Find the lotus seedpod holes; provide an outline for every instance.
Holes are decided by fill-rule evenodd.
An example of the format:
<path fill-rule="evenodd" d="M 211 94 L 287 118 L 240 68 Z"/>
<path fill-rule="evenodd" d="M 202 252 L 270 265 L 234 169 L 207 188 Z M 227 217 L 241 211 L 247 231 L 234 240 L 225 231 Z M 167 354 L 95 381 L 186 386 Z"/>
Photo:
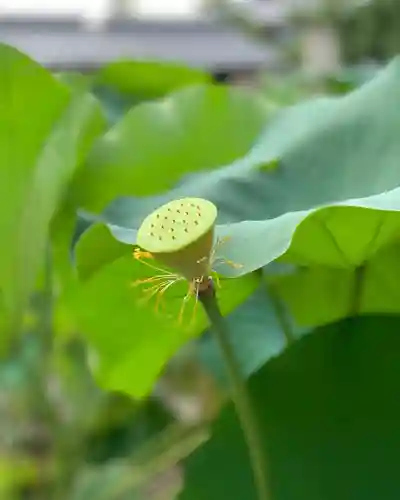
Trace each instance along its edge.
<path fill-rule="evenodd" d="M 206 200 L 194 198 L 189 198 L 185 199 L 172 201 L 158 208 L 144 220 L 138 232 L 137 242 L 140 246 L 148 251 L 155 253 L 168 253 L 178 251 L 193 243 L 206 234 L 214 228 L 217 212 L 215 205 Z"/>

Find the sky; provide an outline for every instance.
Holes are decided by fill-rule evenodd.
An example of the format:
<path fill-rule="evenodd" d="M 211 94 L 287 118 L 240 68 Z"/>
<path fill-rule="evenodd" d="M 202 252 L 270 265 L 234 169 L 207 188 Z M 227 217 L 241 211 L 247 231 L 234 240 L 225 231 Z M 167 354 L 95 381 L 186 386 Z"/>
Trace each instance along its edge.
<path fill-rule="evenodd" d="M 78 13 L 85 15 L 96 17 L 103 17 L 110 9 L 110 3 L 113 0 L 0 0 L 0 12 L 16 14 L 36 13 L 41 14 L 45 13 L 58 14 L 71 14 Z M 189 15 L 195 11 L 197 5 L 201 2 L 198 0 L 130 0 L 136 7 L 142 15 L 150 16 L 169 15 L 174 16 Z"/>

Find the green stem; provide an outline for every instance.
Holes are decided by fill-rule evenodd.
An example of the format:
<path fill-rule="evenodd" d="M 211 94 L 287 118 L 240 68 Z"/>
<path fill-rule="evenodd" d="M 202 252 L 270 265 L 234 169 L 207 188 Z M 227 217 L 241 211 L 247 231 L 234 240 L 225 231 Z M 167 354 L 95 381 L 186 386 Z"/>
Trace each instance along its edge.
<path fill-rule="evenodd" d="M 229 334 L 226 322 L 222 316 L 212 287 L 208 287 L 207 289 L 199 293 L 199 298 L 210 321 L 212 329 L 219 344 L 226 366 L 233 392 L 233 398 L 247 445 L 256 488 L 259 500 L 267 500 L 271 499 L 267 470 L 267 466 L 261 443 L 261 439 L 255 415 L 253 411 L 249 394 L 241 374 L 240 366 L 237 360 L 233 349 L 229 340 Z"/>
<path fill-rule="evenodd" d="M 43 270 L 43 285 L 40 291 L 39 302 L 37 303 L 38 323 L 35 333 L 35 345 L 37 349 L 35 357 L 30 360 L 29 373 L 29 402 L 32 413 L 30 416 L 34 424 L 45 427 L 48 442 L 38 443 L 44 449 L 38 452 L 33 449 L 31 452 L 37 459 L 39 465 L 43 459 L 46 459 L 49 457 L 53 443 L 53 437 L 54 431 L 57 425 L 57 419 L 55 411 L 48 397 L 47 390 L 47 382 L 49 367 L 49 359 L 53 329 L 53 293 L 52 270 L 51 249 L 47 244 Z M 41 499 L 46 500 L 52 498 L 50 488 L 46 484 L 38 493 Z M 47 471 L 43 469 L 42 474 L 46 477 Z"/>
<path fill-rule="evenodd" d="M 290 346 L 296 341 L 296 337 L 293 331 L 288 317 L 285 310 L 285 306 L 280 298 L 271 285 L 266 284 L 266 290 L 268 297 L 270 300 L 276 316 L 276 318 L 280 326 L 286 342 L 286 347 Z"/>
<path fill-rule="evenodd" d="M 46 247 L 44 271 L 44 279 L 42 295 L 41 322 L 41 345 L 43 356 L 47 357 L 51 349 L 53 337 L 53 325 L 54 317 L 53 319 L 54 299 L 53 274 L 52 249 L 49 242 Z"/>
<path fill-rule="evenodd" d="M 365 263 L 355 269 L 354 274 L 354 280 L 349 313 L 350 317 L 357 317 L 360 313 L 362 296 L 366 267 Z"/>
<path fill-rule="evenodd" d="M 37 331 L 37 340 L 39 345 L 38 353 L 32 370 L 31 379 L 32 385 L 35 389 L 35 394 L 34 398 L 38 411 L 38 415 L 53 423 L 54 413 L 48 400 L 46 393 L 46 388 L 49 365 L 49 358 L 51 347 L 53 332 L 53 287 L 52 262 L 51 249 L 48 243 L 46 249 L 44 267 L 44 275 L 43 288 L 40 294 L 39 323 Z"/>

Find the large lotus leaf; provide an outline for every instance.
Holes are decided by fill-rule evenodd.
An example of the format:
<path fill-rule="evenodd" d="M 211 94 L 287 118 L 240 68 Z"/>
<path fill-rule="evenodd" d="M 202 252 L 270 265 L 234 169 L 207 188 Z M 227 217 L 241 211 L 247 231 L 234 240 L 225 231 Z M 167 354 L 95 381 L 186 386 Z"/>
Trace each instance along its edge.
<path fill-rule="evenodd" d="M 316 326 L 356 314 L 387 313 L 400 313 L 400 290 L 398 286 L 400 279 L 400 269 L 398 264 L 400 251 L 400 247 L 398 243 L 383 248 L 361 266 L 354 269 L 337 269 L 321 266 L 300 268 L 291 274 L 280 276 L 275 276 L 270 280 L 278 294 L 286 303 L 295 319 L 300 325 L 309 326 Z"/>
<path fill-rule="evenodd" d="M 146 60 L 141 61 L 127 60 L 121 60 L 112 62 L 101 69 L 96 76 L 95 81 L 96 85 L 104 85 L 130 97 L 140 100 L 154 99 L 161 98 L 170 93 L 184 87 L 191 85 L 211 83 L 212 79 L 210 74 L 202 70 L 171 62 L 165 62 Z"/>
<path fill-rule="evenodd" d="M 139 99 L 130 98 L 105 86 L 95 85 L 91 90 L 102 105 L 109 127 L 113 127 L 117 122 L 121 120 L 124 115 L 134 106 L 143 101 Z"/>
<path fill-rule="evenodd" d="M 248 385 L 262 431 L 262 444 L 269 461 L 273 500 L 373 500 L 383 497 L 388 500 L 397 500 L 400 494 L 400 484 L 398 480 L 398 448 L 400 441 L 398 384 L 400 369 L 398 353 L 400 348 L 400 317 L 373 316 L 369 318 L 350 319 L 321 328 L 297 342 L 251 377 Z M 256 499 L 246 446 L 233 408 L 230 404 L 222 413 L 213 430 L 212 439 L 186 460 L 185 489 L 179 500 L 207 500 Z"/>
<path fill-rule="evenodd" d="M 271 294 L 264 282 L 253 292 L 257 285 L 257 279 L 252 276 L 254 286 L 241 288 L 235 303 L 235 307 L 240 305 L 237 310 L 232 308 L 226 309 L 233 312 L 227 316 L 230 334 L 230 338 L 243 371 L 243 375 L 247 377 L 261 366 L 266 360 L 282 351 L 287 343 L 299 337 L 303 331 L 293 325 L 281 306 Z M 110 236 L 110 232 L 105 225 L 100 224 L 89 229 L 75 249 L 80 277 L 84 280 L 89 279 L 96 273 L 102 272 L 102 268 L 131 252 L 131 247 L 124 244 Z M 222 384 L 227 384 L 218 344 L 209 330 L 200 340 L 197 346 L 196 355 Z M 130 232 L 119 228 L 111 227 L 112 231 L 127 233 L 119 235 L 121 239 L 128 239 L 132 236 Z M 276 270 L 269 270 L 269 276 L 275 276 L 283 273 Z M 217 271 L 224 271 L 228 269 L 226 265 L 220 265 Z M 131 268 L 132 272 L 144 270 L 139 267 Z M 224 282 L 221 293 L 227 293 Z M 258 278 L 262 281 L 261 273 Z"/>
<path fill-rule="evenodd" d="M 135 232 L 142 218 L 154 207 L 168 200 L 184 196 L 201 196 L 214 202 L 219 208 L 219 234 L 232 236 L 224 251 L 231 259 L 244 265 L 236 274 L 243 274 L 263 266 L 285 254 L 285 260 L 304 265 L 326 265 L 343 268 L 351 268 L 359 265 L 396 237 L 400 220 L 397 213 L 400 207 L 400 192 L 398 188 L 400 147 L 398 136 L 400 128 L 400 89 L 398 85 L 400 74 L 400 59 L 397 59 L 376 77 L 361 88 L 343 97 L 321 98 L 294 106 L 281 112 L 271 123 L 247 156 L 230 165 L 214 171 L 188 176 L 166 194 L 153 197 L 135 198 L 123 198 L 111 205 L 104 216 L 113 225 L 113 234 L 122 241 L 135 243 Z"/>
<path fill-rule="evenodd" d="M 400 226 L 400 219 L 397 212 L 400 208 L 400 188 L 386 193 L 365 198 L 344 201 L 337 204 L 308 211 L 291 212 L 270 220 L 250 220 L 216 225 L 216 232 L 219 237 L 229 237 L 223 248 L 223 255 L 243 266 L 239 269 L 234 269 L 224 266 L 224 275 L 239 276 L 263 267 L 276 259 L 301 265 L 324 265 L 343 269 L 357 267 L 370 258 L 379 250 L 392 242 L 397 236 Z M 122 243 L 132 245 L 136 243 L 137 229 L 143 217 L 153 209 L 154 198 L 146 198 L 142 201 L 121 200 L 113 204 L 100 219 L 104 221 L 123 221 L 124 226 L 110 222 L 106 223 L 114 237 Z M 221 219 L 226 215 L 222 204 Z M 241 208 L 245 211 L 249 204 L 244 204 Z M 168 199 L 174 198 L 168 193 Z M 235 210 L 240 211 L 239 204 Z M 133 207 L 138 209 L 133 213 Z"/>
<path fill-rule="evenodd" d="M 111 125 L 115 124 L 129 109 L 143 101 L 157 99 L 186 86 L 212 83 L 212 78 L 210 74 L 202 70 L 185 66 L 171 62 L 120 60 L 106 65 L 95 74 L 88 75 L 75 72 L 62 72 L 55 74 L 62 82 L 73 88 L 84 87 L 93 92 L 101 103 Z"/>
<path fill-rule="evenodd" d="M 380 67 L 378 64 L 371 63 L 352 66 L 341 69 L 337 72 L 327 76 L 325 80 L 326 87 L 330 93 L 341 94 L 351 91 L 375 77 Z"/>
<path fill-rule="evenodd" d="M 202 170 L 209 170 L 230 162 L 247 152 L 265 124 L 266 119 L 270 114 L 272 106 L 262 95 L 249 90 L 213 85 L 201 85 L 188 87 L 173 93 L 161 101 L 144 103 L 135 107 L 102 138 L 97 142 L 75 185 L 77 203 L 83 208 L 97 211 L 103 209 L 107 204 L 118 196 L 131 195 L 150 195 L 170 188 L 185 174 Z"/>
<path fill-rule="evenodd" d="M 266 96 L 275 102 L 283 106 L 288 106 L 299 102 L 311 96 L 317 86 L 317 82 L 313 79 L 307 78 L 303 73 L 293 72 L 286 75 L 279 75 L 273 74 L 269 71 L 264 74 L 261 74 L 259 78 L 259 85 Z"/>
<path fill-rule="evenodd" d="M 193 174 L 165 195 L 121 200 L 110 206 L 103 216 L 116 239 L 122 243 L 135 244 L 136 231 L 143 217 L 156 206 L 169 199 L 189 195 L 203 196 L 215 202 L 219 209 L 219 223 L 217 233 L 232 236 L 221 252 L 244 266 L 236 274 L 245 274 L 280 258 L 305 266 L 328 266 L 345 270 L 354 270 L 397 237 L 399 222 L 398 214 L 400 189 L 396 189 L 400 144 L 396 138 L 400 125 L 400 116 L 395 110 L 400 101 L 400 93 L 397 82 L 400 71 L 400 61 L 396 61 L 375 79 L 359 90 L 341 98 L 319 99 L 283 111 L 271 124 L 248 156 L 229 166 L 203 174 Z M 369 311 L 388 311 L 387 305 L 382 310 L 382 296 L 376 293 L 369 298 Z M 263 168 L 274 160 L 279 162 L 273 171 Z M 341 317 L 344 308 L 341 313 L 327 314 L 327 320 Z M 114 258 L 105 251 L 102 255 L 103 263 Z M 347 297 L 353 288 L 353 280 L 346 291 Z M 224 267 L 223 274 L 228 274 L 231 269 Z M 348 299 L 345 306 L 352 315 Z M 97 248 L 103 247 L 99 239 Z"/>
<path fill-rule="evenodd" d="M 54 73 L 54 76 L 60 81 L 66 85 L 74 90 L 83 90 L 90 91 L 92 86 L 94 77 L 90 74 L 84 74 L 77 72 L 71 71 L 64 72 Z"/>
<path fill-rule="evenodd" d="M 46 70 L 18 51 L 6 45 L 0 45 L 0 61 L 2 69 L 0 77 L 0 92 L 2 99 L 0 110 L 0 229 L 3 242 L 0 263 L 0 281 L 4 305 L 13 327 L 17 327 L 24 306 L 33 287 L 42 262 L 50 222 L 64 196 L 66 187 L 72 178 L 76 167 L 82 160 L 102 126 L 101 112 L 93 97 L 81 93 L 72 94 Z"/>
<path fill-rule="evenodd" d="M 290 323 L 290 318 L 283 316 L 283 312 L 264 285 L 258 288 L 255 293 L 229 315 L 226 319 L 230 336 L 230 341 L 235 351 L 242 372 L 242 376 L 247 378 L 261 367 L 266 361 L 282 352 L 290 343 L 301 336 L 304 332 Z M 226 372 L 223 357 L 218 344 L 211 330 L 200 338 L 197 345 L 197 356 L 201 361 L 211 372 L 218 381 L 226 387 L 230 386 Z"/>
<path fill-rule="evenodd" d="M 85 337 L 93 350 L 92 367 L 100 384 L 105 388 L 125 392 L 139 398 L 148 394 L 166 362 L 170 359 L 181 346 L 204 331 L 208 324 L 201 307 L 194 309 L 195 303 L 193 298 L 186 305 L 182 321 L 178 321 L 182 304 L 188 285 L 184 282 L 178 283 L 170 287 L 164 295 L 158 311 L 156 307 L 157 297 L 146 301 L 144 289 L 152 285 L 132 286 L 137 279 L 145 279 L 160 273 L 154 271 L 132 257 L 130 246 L 121 244 L 114 240 L 103 225 L 94 225 L 81 237 L 76 248 L 76 263 L 82 280 L 66 299 L 69 309 L 73 315 L 77 328 Z M 258 275 L 253 274 L 237 279 L 221 280 L 221 288 L 217 294 L 223 314 L 227 314 L 251 294 L 260 282 Z M 102 259 L 102 251 L 114 256 L 105 263 Z M 102 240 L 102 246 L 96 245 Z"/>
<path fill-rule="evenodd" d="M 162 98 L 170 93 L 186 86 L 211 83 L 212 78 L 210 74 L 202 70 L 181 65 L 177 63 L 169 62 L 129 60 L 120 60 L 111 63 L 103 67 L 93 78 L 93 91 L 100 100 L 105 110 L 111 125 L 115 124 L 130 108 L 144 101 Z"/>

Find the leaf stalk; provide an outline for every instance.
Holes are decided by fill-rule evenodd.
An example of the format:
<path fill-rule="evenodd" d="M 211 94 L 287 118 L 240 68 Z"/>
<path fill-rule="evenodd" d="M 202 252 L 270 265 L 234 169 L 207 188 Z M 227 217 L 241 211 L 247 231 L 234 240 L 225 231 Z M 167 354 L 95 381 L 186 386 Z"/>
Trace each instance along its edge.
<path fill-rule="evenodd" d="M 230 382 L 237 414 L 241 425 L 248 448 L 255 486 L 259 500 L 270 500 L 272 497 L 270 493 L 269 478 L 266 458 L 262 446 L 262 442 L 256 417 L 251 404 L 251 399 L 241 373 L 241 369 L 232 346 L 229 339 L 229 333 L 227 325 L 220 311 L 216 297 L 214 287 L 211 285 L 201 290 L 198 297 L 201 302 L 211 324 L 211 328 L 215 336 L 224 359 Z"/>

